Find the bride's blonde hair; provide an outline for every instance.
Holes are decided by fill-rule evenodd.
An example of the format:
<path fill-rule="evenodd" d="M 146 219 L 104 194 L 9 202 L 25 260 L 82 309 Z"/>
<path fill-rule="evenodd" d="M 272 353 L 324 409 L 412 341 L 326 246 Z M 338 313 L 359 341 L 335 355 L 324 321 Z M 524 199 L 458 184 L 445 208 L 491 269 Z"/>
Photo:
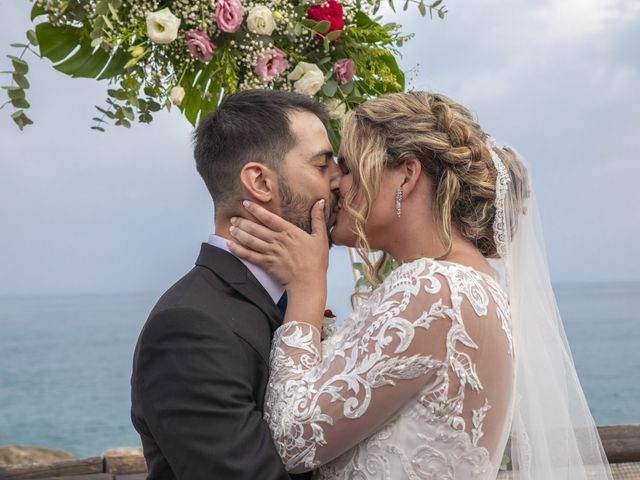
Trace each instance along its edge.
<path fill-rule="evenodd" d="M 383 169 L 397 167 L 411 157 L 419 160 L 425 173 L 432 179 L 434 188 L 433 211 L 439 235 L 446 248 L 439 258 L 445 258 L 451 251 L 453 227 L 476 246 L 486 258 L 497 257 L 493 231 L 495 213 L 496 179 L 497 173 L 487 143 L 487 135 L 476 122 L 469 110 L 444 95 L 426 92 L 409 92 L 381 96 L 365 102 L 347 114 L 343 124 L 341 149 L 347 167 L 353 175 L 353 182 L 343 201 L 344 208 L 355 220 L 356 247 L 365 264 L 364 273 L 369 283 L 375 287 L 382 281 L 382 268 L 386 259 L 386 254 L 373 266 L 367 254 L 371 249 L 365 233 L 365 225 L 378 192 Z M 495 149 L 512 176 L 526 175 L 513 151 L 506 149 Z M 357 196 L 360 206 L 354 207 Z"/>

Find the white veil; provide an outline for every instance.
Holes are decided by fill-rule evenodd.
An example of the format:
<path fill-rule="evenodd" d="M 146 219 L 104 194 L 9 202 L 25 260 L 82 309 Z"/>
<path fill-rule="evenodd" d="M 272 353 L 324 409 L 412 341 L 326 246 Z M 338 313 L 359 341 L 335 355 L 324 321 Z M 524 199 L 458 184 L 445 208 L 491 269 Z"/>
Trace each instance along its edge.
<path fill-rule="evenodd" d="M 510 457 L 514 478 L 525 480 L 555 480 L 608 479 L 612 477 L 596 428 L 575 370 L 551 284 L 539 215 L 530 179 L 522 158 L 511 148 L 498 148 L 490 137 L 487 143 L 498 172 L 494 232 L 500 257 L 494 264 L 503 276 L 502 280 L 511 303 L 512 326 L 516 365 L 515 392 L 510 442 L 505 453 Z"/>

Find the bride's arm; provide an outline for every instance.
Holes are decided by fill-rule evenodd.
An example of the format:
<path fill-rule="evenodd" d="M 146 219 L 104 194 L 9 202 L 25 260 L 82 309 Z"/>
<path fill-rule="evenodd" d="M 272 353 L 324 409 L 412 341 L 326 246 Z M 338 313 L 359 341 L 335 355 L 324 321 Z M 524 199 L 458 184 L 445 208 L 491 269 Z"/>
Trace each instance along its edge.
<path fill-rule="evenodd" d="M 284 323 L 274 336 L 271 360 L 271 376 L 268 387 L 265 414 L 278 450 L 289 471 L 297 472 L 309 470 L 331 460 L 377 431 L 420 391 L 430 384 L 435 390 L 444 384 L 447 377 L 446 355 L 452 321 L 450 292 L 446 280 L 428 271 L 430 263 L 422 262 L 406 265 L 392 275 L 351 320 L 332 342 L 321 343 L 320 332 L 326 292 L 326 271 L 328 250 L 322 205 L 319 201 L 312 211 L 313 234 L 308 234 L 255 204 L 247 203 L 245 208 L 261 224 L 245 219 L 233 219 L 231 232 L 235 241 L 229 243 L 232 253 L 264 268 L 287 288 L 289 300 Z"/>
<path fill-rule="evenodd" d="M 343 343 L 321 342 L 319 329 L 305 322 L 287 322 L 275 332 L 271 355 L 271 376 L 268 388 L 265 415 L 280 455 L 289 472 L 301 472 L 315 468 L 335 458 L 379 430 L 405 405 L 429 385 L 435 390 L 443 386 L 447 374 L 446 353 L 447 337 L 451 330 L 449 289 L 445 280 L 434 277 L 439 283 L 436 293 L 429 293 L 424 289 L 409 285 L 392 290 L 383 288 L 363 307 L 371 312 L 356 312 L 352 324 L 337 335 Z"/>

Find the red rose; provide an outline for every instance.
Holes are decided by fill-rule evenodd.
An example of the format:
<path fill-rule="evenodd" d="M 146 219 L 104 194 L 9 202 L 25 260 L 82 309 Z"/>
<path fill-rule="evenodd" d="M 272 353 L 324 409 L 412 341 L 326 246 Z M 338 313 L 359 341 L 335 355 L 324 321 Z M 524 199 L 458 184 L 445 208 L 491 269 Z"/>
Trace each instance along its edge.
<path fill-rule="evenodd" d="M 330 309 L 326 309 L 324 312 L 324 317 L 329 318 L 336 318 L 336 317 Z"/>
<path fill-rule="evenodd" d="M 330 32 L 344 30 L 343 11 L 342 5 L 335 0 L 328 0 L 325 6 L 309 6 L 307 13 L 307 17 L 317 22 L 326 21 L 330 22 L 330 27 L 327 33 L 320 33 L 317 36 L 320 41 L 323 41 L 326 34 Z M 338 41 L 340 37 L 338 37 L 331 42 L 334 43 Z"/>

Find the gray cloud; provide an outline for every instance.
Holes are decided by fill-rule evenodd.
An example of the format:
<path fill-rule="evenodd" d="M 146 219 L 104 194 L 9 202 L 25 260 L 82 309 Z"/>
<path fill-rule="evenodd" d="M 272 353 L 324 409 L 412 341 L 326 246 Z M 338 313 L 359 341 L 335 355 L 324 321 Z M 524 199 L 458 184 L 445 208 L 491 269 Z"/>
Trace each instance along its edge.
<path fill-rule="evenodd" d="M 404 49 L 403 67 L 421 66 L 413 87 L 445 92 L 472 108 L 487 131 L 518 148 L 531 163 L 543 217 L 554 281 L 640 279 L 640 264 L 636 250 L 640 234 L 635 209 L 639 199 L 636 184 L 640 176 L 636 140 L 640 127 L 640 66 L 637 55 L 640 15 L 637 1 L 521 0 L 506 2 L 479 0 L 475 2 L 449 1 L 449 14 L 444 21 L 422 19 L 411 9 L 397 20 L 417 35 Z M 94 105 L 103 102 L 107 84 L 68 78 L 34 58 L 31 63 L 29 98 L 35 125 L 20 133 L 3 110 L 0 125 L 0 294 L 63 292 L 160 291 L 191 266 L 201 241 L 210 233 L 213 212 L 209 197 L 192 165 L 189 124 L 176 112 L 159 114 L 151 126 L 136 125 L 130 130 L 112 127 L 104 135 L 89 130 Z M 0 50 L 11 54 L 8 44 L 22 39 L 27 28 L 30 3 L 1 0 Z M 345 302 L 350 279 L 346 252 L 335 250 L 330 282 L 343 288 L 344 294 L 336 301 Z M 9 63 L 2 57 L 0 71 Z"/>

